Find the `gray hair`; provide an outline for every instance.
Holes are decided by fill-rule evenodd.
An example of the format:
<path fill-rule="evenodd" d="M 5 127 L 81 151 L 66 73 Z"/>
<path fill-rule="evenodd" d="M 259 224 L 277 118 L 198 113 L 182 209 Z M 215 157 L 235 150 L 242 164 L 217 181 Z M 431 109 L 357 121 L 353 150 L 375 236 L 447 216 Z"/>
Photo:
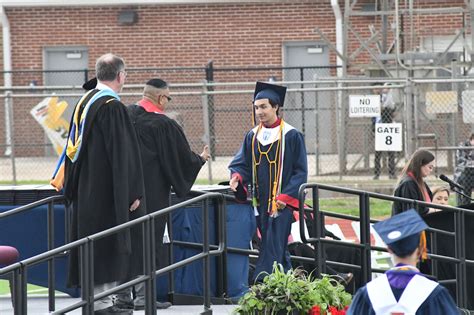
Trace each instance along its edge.
<path fill-rule="evenodd" d="M 110 53 L 103 55 L 97 59 L 95 67 L 96 72 L 96 76 L 99 81 L 112 81 L 116 79 L 120 72 L 124 70 L 125 66 L 124 60 L 120 57 Z"/>

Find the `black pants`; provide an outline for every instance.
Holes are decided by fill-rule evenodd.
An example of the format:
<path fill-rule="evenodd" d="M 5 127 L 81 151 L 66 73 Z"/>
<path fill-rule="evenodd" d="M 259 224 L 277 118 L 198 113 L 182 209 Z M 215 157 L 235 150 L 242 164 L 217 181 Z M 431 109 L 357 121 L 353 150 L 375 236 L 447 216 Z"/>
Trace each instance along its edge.
<path fill-rule="evenodd" d="M 465 188 L 462 192 L 468 196 L 471 196 L 472 190 L 474 187 L 474 168 L 465 168 L 458 180 L 459 184 Z M 459 194 L 457 194 L 456 198 L 458 207 L 459 206 L 464 205 L 472 203 L 473 202 L 469 199 Z"/>
<path fill-rule="evenodd" d="M 389 175 L 391 176 L 395 176 L 395 156 L 394 152 L 388 151 L 387 152 L 381 151 L 376 151 L 375 154 L 375 158 L 374 162 L 375 166 L 374 168 L 376 177 L 377 176 L 379 176 L 381 172 L 381 162 L 382 154 L 385 153 L 388 155 L 388 167 Z"/>

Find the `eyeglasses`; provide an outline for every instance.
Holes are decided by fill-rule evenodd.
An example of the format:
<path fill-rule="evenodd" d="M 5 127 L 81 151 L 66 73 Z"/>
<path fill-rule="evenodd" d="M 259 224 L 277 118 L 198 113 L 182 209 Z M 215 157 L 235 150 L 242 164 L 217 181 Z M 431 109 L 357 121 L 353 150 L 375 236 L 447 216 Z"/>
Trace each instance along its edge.
<path fill-rule="evenodd" d="M 122 70 L 118 73 L 123 73 L 125 77 L 127 76 L 127 72 L 124 70 Z"/>
<path fill-rule="evenodd" d="M 164 97 L 168 100 L 169 103 L 172 99 L 170 96 L 164 95 L 160 95 Z"/>

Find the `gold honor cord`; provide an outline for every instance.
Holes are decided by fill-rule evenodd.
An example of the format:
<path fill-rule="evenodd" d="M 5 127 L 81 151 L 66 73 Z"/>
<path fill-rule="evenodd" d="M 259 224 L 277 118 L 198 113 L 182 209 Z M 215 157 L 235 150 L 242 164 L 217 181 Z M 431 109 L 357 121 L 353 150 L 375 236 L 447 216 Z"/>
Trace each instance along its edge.
<path fill-rule="evenodd" d="M 276 197 L 280 179 L 282 163 L 281 162 L 281 152 L 282 154 L 281 145 L 284 122 L 281 120 L 278 137 L 277 141 L 271 143 L 269 147 L 266 151 L 262 151 L 259 141 L 257 139 L 258 134 L 262 128 L 262 124 L 260 124 L 252 139 L 252 159 L 254 178 L 254 191 L 252 199 L 253 206 L 259 206 L 258 197 L 258 180 L 257 169 L 261 162 L 264 155 L 269 163 L 269 195 L 267 211 L 273 215 L 277 214 L 278 208 L 276 202 Z M 269 154 L 275 142 L 278 144 L 275 152 L 275 159 L 271 161 Z M 259 153 L 258 162 L 255 155 L 255 142 L 257 142 L 257 148 Z M 274 181 L 272 186 L 272 174 L 274 174 Z"/>

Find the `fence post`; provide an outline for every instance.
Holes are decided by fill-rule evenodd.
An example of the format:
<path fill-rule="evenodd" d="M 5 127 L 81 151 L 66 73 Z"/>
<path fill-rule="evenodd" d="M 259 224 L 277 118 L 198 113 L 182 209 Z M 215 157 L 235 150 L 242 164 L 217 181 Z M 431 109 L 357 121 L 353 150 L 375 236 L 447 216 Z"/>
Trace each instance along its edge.
<path fill-rule="evenodd" d="M 215 160 L 215 142 L 214 125 L 215 127 L 214 120 L 214 100 L 212 94 L 207 94 L 208 110 L 209 132 L 209 142 L 208 142 L 210 150 L 211 158 L 213 160 Z M 213 62 L 212 60 L 207 63 L 205 70 L 206 72 L 206 80 L 209 84 L 214 82 L 214 71 Z M 214 87 L 212 86 L 206 85 L 208 91 L 214 91 Z"/>
<path fill-rule="evenodd" d="M 414 119 L 414 115 L 413 96 L 413 91 L 414 89 L 413 82 L 408 78 L 406 82 L 405 92 L 406 98 L 406 121 L 405 119 L 406 130 L 405 137 L 406 157 L 410 156 L 416 149 L 418 145 L 418 141 L 415 132 L 413 124 Z"/>
<path fill-rule="evenodd" d="M 202 100 L 203 119 L 204 129 L 204 134 L 203 139 L 205 144 L 209 145 L 212 158 L 207 161 L 208 171 L 208 178 L 209 184 L 212 184 L 213 179 L 212 174 L 212 161 L 214 158 L 214 152 L 211 145 L 211 129 L 209 105 L 208 100 L 209 102 L 208 92 L 209 90 L 207 86 L 207 82 L 203 80 L 203 91 L 201 100 Z"/>
<path fill-rule="evenodd" d="M 305 92 L 303 91 L 300 92 L 301 110 L 302 117 L 301 122 L 301 131 L 305 137 L 306 134 L 305 133 L 306 126 L 305 125 Z M 302 67 L 299 68 L 300 72 L 300 81 L 302 82 L 300 86 L 303 90 L 304 86 L 304 68 Z"/>
<path fill-rule="evenodd" d="M 6 138 L 6 142 L 5 155 L 10 156 L 11 161 L 13 185 L 17 184 L 16 172 L 15 157 L 14 142 L 13 138 L 14 130 L 14 120 L 13 109 L 12 91 L 6 91 L 5 96 L 5 108 Z"/>
<path fill-rule="evenodd" d="M 346 120 L 345 113 L 346 113 L 344 104 L 346 104 L 345 99 L 346 101 L 346 93 L 341 89 L 337 91 L 336 98 L 337 99 L 336 104 L 336 116 L 337 114 L 336 123 L 340 125 L 336 126 L 339 131 L 337 134 L 337 148 L 339 159 L 339 178 L 342 179 L 342 177 L 346 172 L 347 161 L 346 148 L 346 130 L 345 126 L 346 124 Z M 338 83 L 338 87 L 343 87 L 343 83 Z"/>

